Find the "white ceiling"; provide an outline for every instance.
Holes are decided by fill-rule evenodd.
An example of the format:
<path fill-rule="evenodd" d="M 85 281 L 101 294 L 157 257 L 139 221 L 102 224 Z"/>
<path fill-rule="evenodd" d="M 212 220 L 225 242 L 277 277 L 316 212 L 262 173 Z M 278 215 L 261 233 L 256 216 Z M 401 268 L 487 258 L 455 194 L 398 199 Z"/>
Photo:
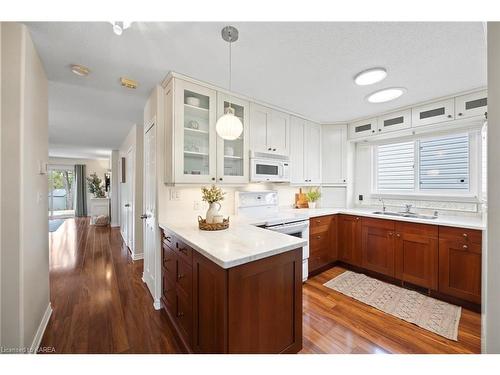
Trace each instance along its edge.
<path fill-rule="evenodd" d="M 466 90 L 486 86 L 486 45 L 483 24 L 477 23 L 267 23 L 232 23 L 240 30 L 240 39 L 233 46 L 233 91 L 279 106 L 321 122 L 344 121 Z M 44 22 L 27 24 L 44 64 L 49 80 L 49 139 L 52 149 L 94 150 L 100 152 L 118 148 L 133 123 L 142 123 L 143 107 L 150 91 L 171 70 L 227 88 L 228 74 L 228 45 L 220 38 L 220 29 L 228 23 L 136 23 L 121 36 L 116 36 L 108 23 L 79 23 Z M 388 86 L 403 86 L 409 90 L 403 97 L 387 104 L 370 104 L 363 99 L 368 93 Z M 388 78 L 372 86 L 358 87 L 353 82 L 352 77 L 360 71 L 373 66 L 387 67 Z M 88 66 L 92 72 L 86 79 L 72 74 L 68 67 L 72 62 Z M 118 81 L 122 75 L 139 81 L 139 88 L 135 91 L 123 89 Z"/>

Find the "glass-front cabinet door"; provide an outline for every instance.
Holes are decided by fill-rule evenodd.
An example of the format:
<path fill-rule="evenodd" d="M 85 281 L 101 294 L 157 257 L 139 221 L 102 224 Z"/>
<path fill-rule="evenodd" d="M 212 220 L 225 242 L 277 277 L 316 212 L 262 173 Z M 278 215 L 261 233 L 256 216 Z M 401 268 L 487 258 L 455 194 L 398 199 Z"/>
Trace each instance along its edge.
<path fill-rule="evenodd" d="M 231 106 L 235 111 L 235 115 L 240 119 L 243 125 L 243 132 L 236 140 L 225 140 L 217 135 L 217 183 L 249 183 L 249 150 L 248 146 L 249 142 L 249 103 L 243 100 L 228 95 L 224 93 L 218 92 L 217 100 L 218 104 L 217 118 L 221 117 L 224 113 L 225 108 Z"/>
<path fill-rule="evenodd" d="M 175 109 L 174 113 L 175 119 L 175 161 L 176 181 L 182 183 L 208 183 L 216 181 L 216 134 L 215 129 L 217 109 L 216 104 L 216 91 L 188 82 L 176 79 L 175 84 Z"/>

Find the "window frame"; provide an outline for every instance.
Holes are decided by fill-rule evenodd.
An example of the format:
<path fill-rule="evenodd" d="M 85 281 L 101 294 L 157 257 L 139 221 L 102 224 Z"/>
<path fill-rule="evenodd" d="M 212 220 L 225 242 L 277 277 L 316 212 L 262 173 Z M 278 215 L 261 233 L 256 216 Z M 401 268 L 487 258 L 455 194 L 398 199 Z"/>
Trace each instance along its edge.
<path fill-rule="evenodd" d="M 468 202 L 472 202 L 476 203 L 480 201 L 480 192 L 482 168 L 481 159 L 482 152 L 481 143 L 481 132 L 477 129 L 458 129 L 453 131 L 428 134 L 421 134 L 414 136 L 408 137 L 387 139 L 383 141 L 375 143 L 371 145 L 371 182 L 371 198 L 377 198 L 382 197 L 386 198 L 405 199 L 418 199 Z M 466 133 L 469 138 L 469 187 L 468 191 L 460 191 L 449 189 L 420 190 L 420 175 L 419 171 L 420 151 L 419 149 L 421 140 L 435 139 L 455 135 L 465 135 Z M 410 141 L 414 142 L 414 191 L 402 190 L 378 190 L 378 171 L 377 148 L 379 145 L 399 143 Z"/>

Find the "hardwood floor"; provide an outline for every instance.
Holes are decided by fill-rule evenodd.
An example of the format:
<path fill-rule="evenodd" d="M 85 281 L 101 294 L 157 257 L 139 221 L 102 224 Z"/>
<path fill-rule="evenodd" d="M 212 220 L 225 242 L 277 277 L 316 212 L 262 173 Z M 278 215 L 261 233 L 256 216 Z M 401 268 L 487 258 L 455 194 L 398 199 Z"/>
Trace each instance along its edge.
<path fill-rule="evenodd" d="M 463 309 L 459 327 L 458 342 L 450 340 L 387 314 L 326 287 L 322 285 L 346 270 L 340 267 L 334 267 L 310 279 L 304 284 L 303 293 L 304 314 L 303 319 L 303 349 L 301 353 L 452 353 L 480 353 L 480 314 Z"/>
<path fill-rule="evenodd" d="M 180 349 L 174 338 L 164 310 L 156 311 L 152 307 L 153 300 L 141 279 L 143 266 L 141 261 L 132 262 L 127 247 L 123 244 L 118 228 L 101 227 L 90 226 L 87 218 L 69 219 L 55 232 L 49 234 L 50 252 L 50 278 L 51 300 L 53 312 L 40 347 L 55 347 L 55 353 L 177 353 Z"/>
<path fill-rule="evenodd" d="M 90 226 L 88 219 L 67 219 L 57 231 L 50 234 L 50 284 L 53 313 L 41 344 L 42 347 L 54 347 L 56 353 L 178 353 L 181 349 L 175 340 L 164 311 L 155 311 L 152 306 L 152 299 L 142 279 L 142 261 L 133 262 L 117 228 L 102 228 Z M 463 309 L 459 330 L 458 342 L 451 341 L 384 313 L 321 285 L 345 270 L 338 266 L 306 281 L 303 290 L 303 353 L 480 353 L 480 314 Z"/>

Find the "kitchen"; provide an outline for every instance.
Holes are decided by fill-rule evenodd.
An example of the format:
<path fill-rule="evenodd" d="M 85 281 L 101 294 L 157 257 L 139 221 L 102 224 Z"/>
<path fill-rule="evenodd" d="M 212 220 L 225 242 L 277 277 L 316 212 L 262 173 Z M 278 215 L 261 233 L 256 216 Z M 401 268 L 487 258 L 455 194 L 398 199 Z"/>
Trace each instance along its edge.
<path fill-rule="evenodd" d="M 48 93 L 40 85 L 37 96 L 48 95 L 49 156 L 88 162 L 104 154 L 110 182 L 106 226 L 96 226 L 86 214 L 65 220 L 49 237 L 49 286 L 38 297 L 41 306 L 30 310 L 40 322 L 28 334 L 33 352 L 53 348 L 52 353 L 271 354 L 475 354 L 492 352 L 492 318 L 496 252 L 487 250 L 493 233 L 487 229 L 495 215 L 492 163 L 492 143 L 495 92 L 487 77 L 486 23 L 474 22 L 134 22 L 92 22 L 1 24 L 5 40 L 23 39 L 41 58 L 32 64 L 46 69 Z M 27 274 L 26 291 L 36 291 L 46 283 Z M 35 163 L 42 180 L 44 149 L 40 149 Z"/>
<path fill-rule="evenodd" d="M 459 320 L 478 322 L 481 309 L 482 244 L 485 219 L 487 91 L 484 86 L 434 98 L 340 123 L 319 123 L 282 108 L 176 72 L 171 72 L 152 92 L 145 109 L 145 133 L 151 129 L 157 152 L 158 223 L 161 239 L 155 248 L 145 249 L 145 264 L 151 265 L 144 278 L 163 281 L 149 286 L 157 307 L 164 307 L 185 351 L 199 353 L 304 353 L 302 318 L 303 290 L 321 278 L 324 291 L 333 280 L 323 278 L 334 270 L 345 270 L 361 288 L 376 285 L 400 296 L 401 306 L 389 306 L 392 297 L 382 303 L 355 296 L 359 291 L 332 285 L 333 289 L 448 339 L 447 348 L 407 343 L 416 352 L 464 352 L 479 350 L 480 330 L 460 342 Z M 202 200 L 200 187 L 216 184 L 225 199 L 215 202 L 221 210 L 215 209 L 215 228 L 228 218 L 229 228 L 218 231 L 198 229 L 211 210 Z M 353 75 L 353 82 L 360 87 L 381 82 L 390 72 L 385 68 L 376 66 Z M 389 101 L 407 93 L 403 87 L 376 91 L 367 101 L 377 103 Z M 242 127 L 218 129 L 218 120 L 227 115 L 238 118 Z M 418 312 L 398 311 L 422 298 L 427 297 Z M 312 208 L 295 208 L 309 205 L 302 193 L 319 192 L 320 201 L 309 203 Z M 228 42 L 236 55 L 237 39 Z M 273 300 L 275 310 L 271 315 L 267 310 Z M 398 285 L 397 291 L 386 285 Z"/>

